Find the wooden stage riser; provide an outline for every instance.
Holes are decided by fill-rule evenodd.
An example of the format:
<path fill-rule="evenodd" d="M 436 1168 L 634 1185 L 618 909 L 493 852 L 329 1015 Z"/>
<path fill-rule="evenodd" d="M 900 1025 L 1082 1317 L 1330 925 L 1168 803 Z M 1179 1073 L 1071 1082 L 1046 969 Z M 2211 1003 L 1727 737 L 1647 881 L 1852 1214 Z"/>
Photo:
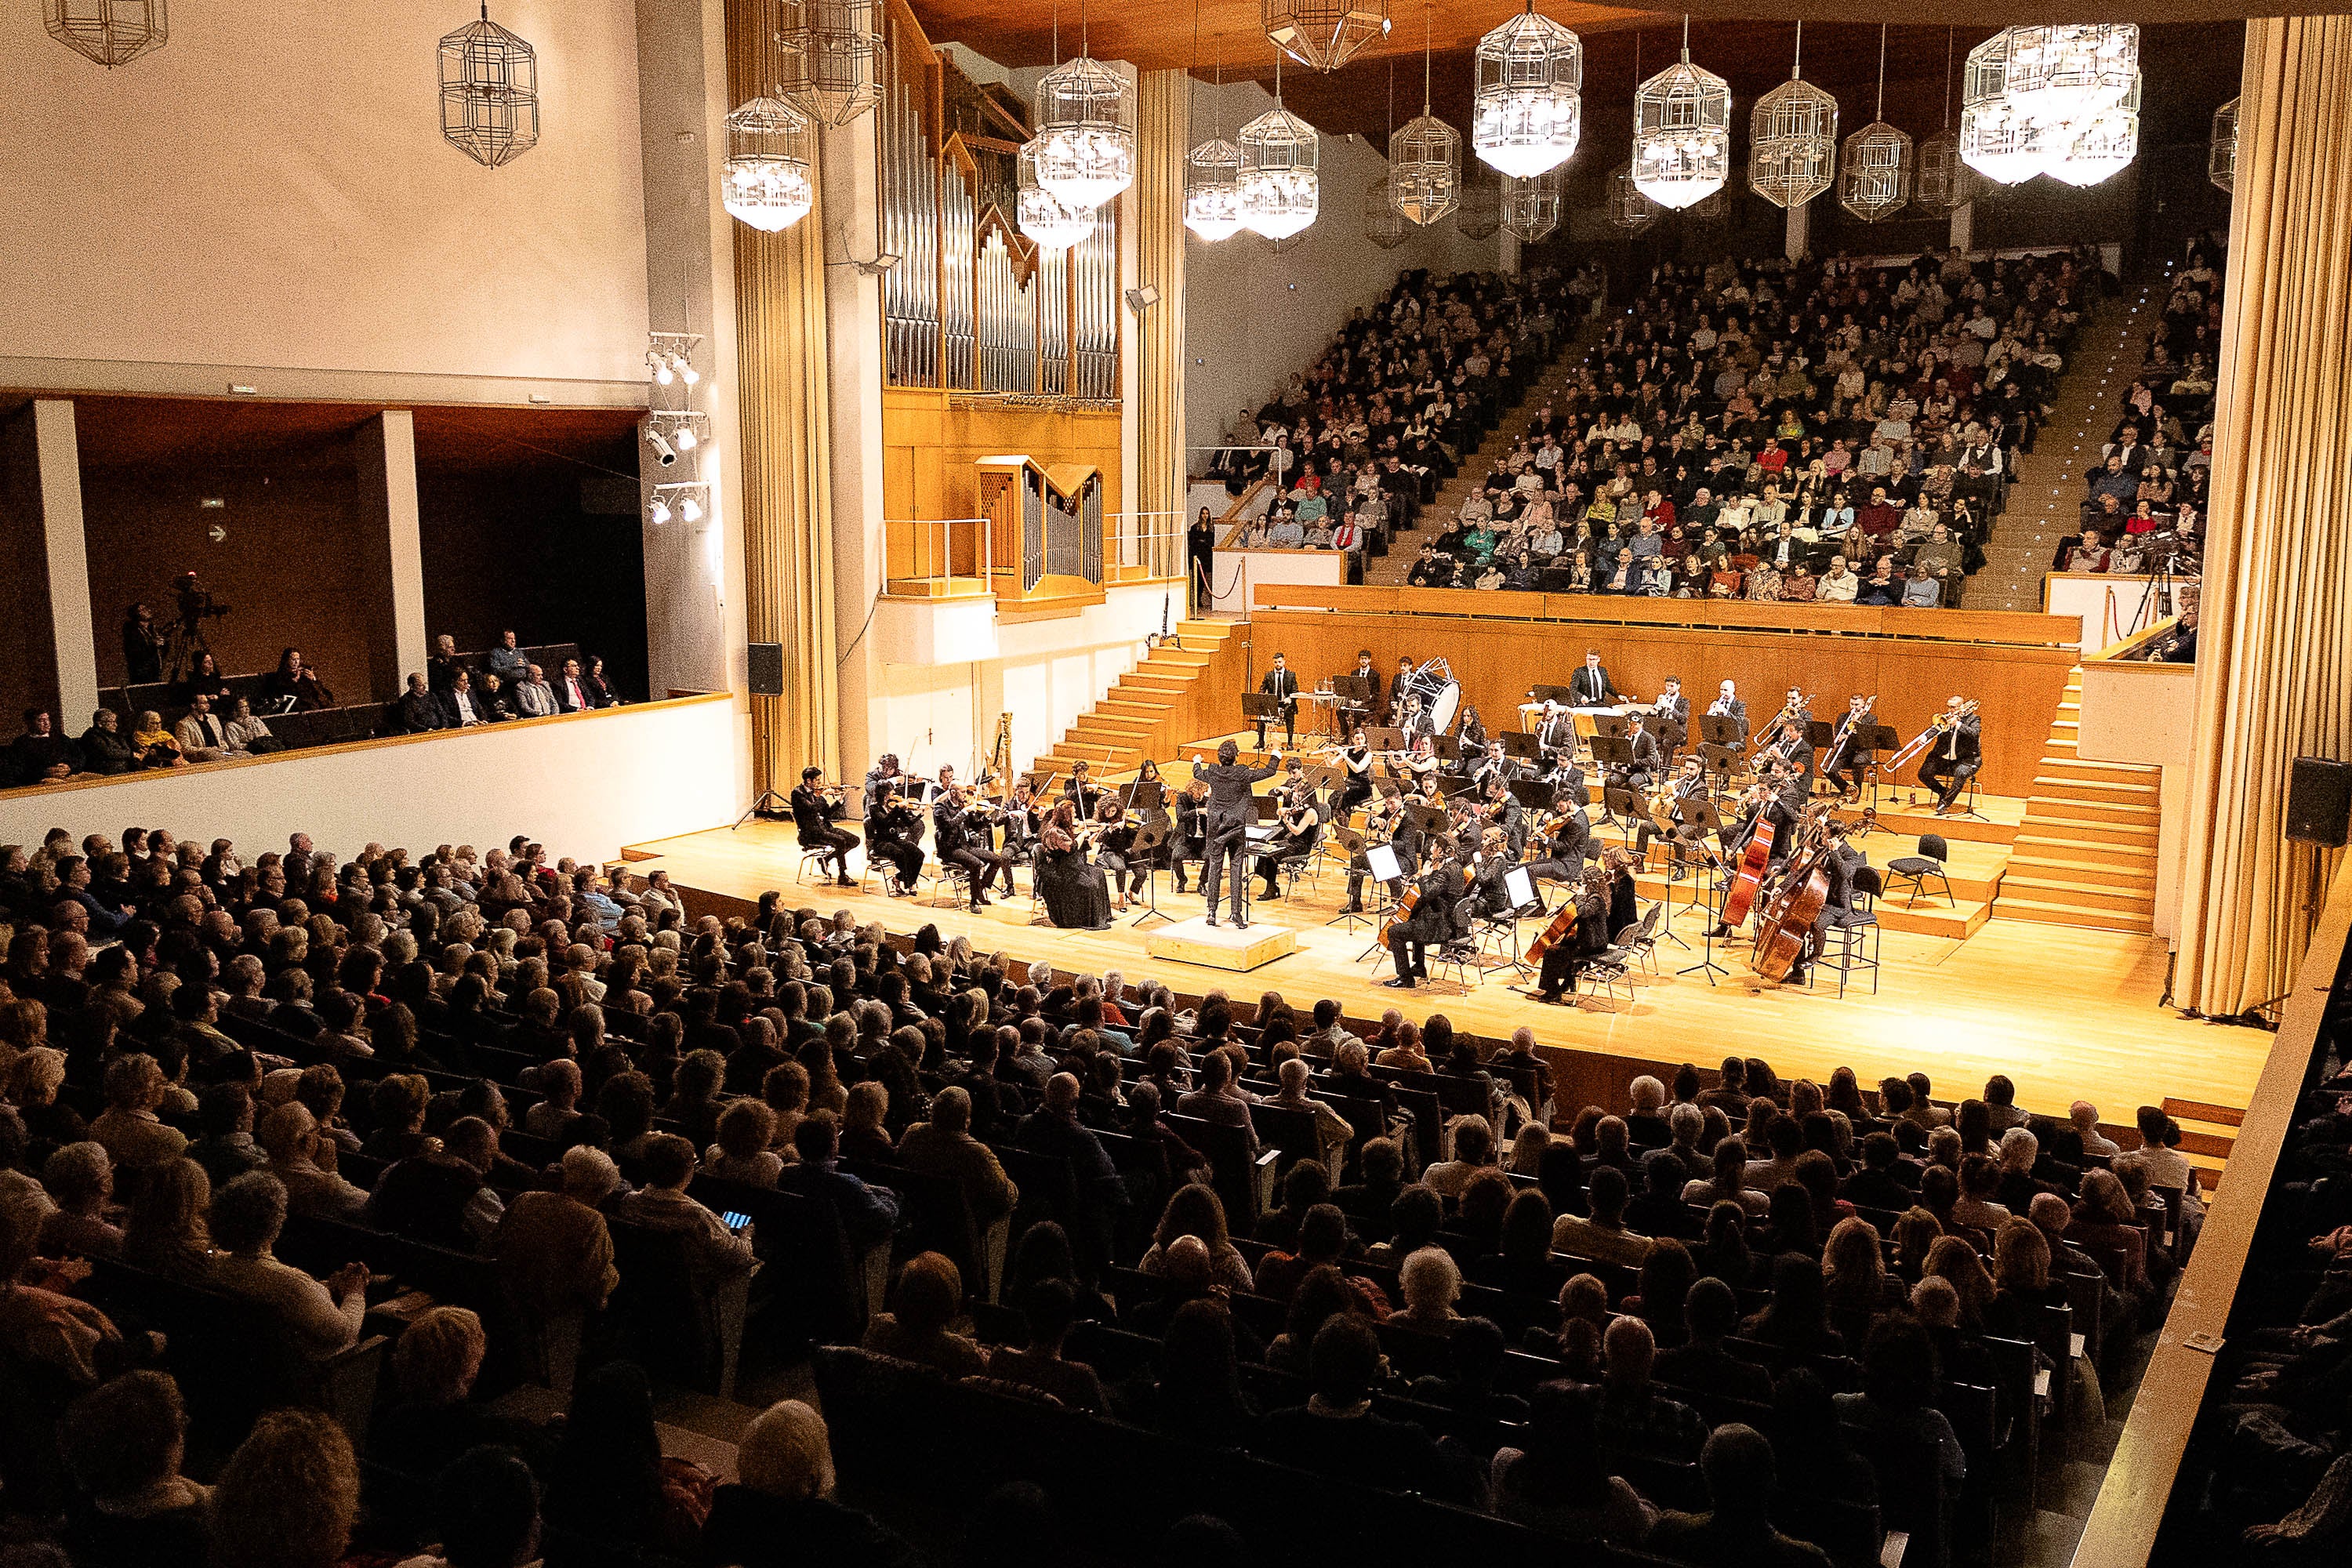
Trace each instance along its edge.
<path fill-rule="evenodd" d="M 1980 702 L 1986 757 L 1979 788 L 1996 794 L 2028 796 L 2076 655 L 2071 649 L 1780 632 L 1483 620 L 1469 617 L 1260 609 L 1248 625 L 1255 668 L 1263 672 L 1280 651 L 1307 684 L 1353 668 L 1357 650 L 1369 647 L 1384 676 L 1392 676 L 1399 658 L 1444 658 L 1491 731 L 1518 728 L 1517 709 L 1533 684 L 1566 685 L 1588 647 L 1598 651 L 1621 691 L 1635 701 L 1654 700 L 1669 675 L 1680 678 L 1695 718 L 1705 710 L 1723 679 L 1735 680 L 1755 727 L 1763 727 L 1792 685 L 1811 695 L 1814 717 L 1834 724 L 1853 692 L 1878 696 L 1877 717 L 1906 742 L 1957 693 Z M 1906 766 L 1906 786 L 1917 770 Z"/>

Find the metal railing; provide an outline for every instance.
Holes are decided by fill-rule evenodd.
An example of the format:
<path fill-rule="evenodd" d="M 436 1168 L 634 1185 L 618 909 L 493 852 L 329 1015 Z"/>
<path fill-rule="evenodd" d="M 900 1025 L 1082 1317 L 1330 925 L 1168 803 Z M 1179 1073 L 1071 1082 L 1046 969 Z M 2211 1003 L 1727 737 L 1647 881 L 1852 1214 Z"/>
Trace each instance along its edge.
<path fill-rule="evenodd" d="M 1185 574 L 1186 516 L 1181 511 L 1118 512 L 1106 520 L 1106 548 L 1114 572 L 1105 574 L 1118 582 L 1179 578 Z"/>
<path fill-rule="evenodd" d="M 992 565 L 990 521 L 983 518 L 886 520 L 886 594 L 893 596 L 930 598 L 986 595 L 992 591 L 990 577 Z"/>

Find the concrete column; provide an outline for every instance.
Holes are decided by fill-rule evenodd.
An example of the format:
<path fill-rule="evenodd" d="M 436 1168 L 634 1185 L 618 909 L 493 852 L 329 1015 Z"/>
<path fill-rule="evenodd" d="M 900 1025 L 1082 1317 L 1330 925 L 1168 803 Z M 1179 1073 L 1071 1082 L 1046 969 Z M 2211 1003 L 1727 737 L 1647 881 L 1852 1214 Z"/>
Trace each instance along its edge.
<path fill-rule="evenodd" d="M 1811 202 L 1807 202 L 1787 208 L 1785 215 L 1784 254 L 1790 261 L 1798 261 L 1805 256 L 1809 247 Z"/>
<path fill-rule="evenodd" d="M 99 689 L 74 407 L 68 399 L 39 399 L 33 405 L 33 428 L 47 572 L 48 606 L 57 670 L 58 711 L 52 716 L 60 733 L 79 734 L 97 705 Z"/>
<path fill-rule="evenodd" d="M 882 586 L 887 566 L 882 410 L 884 377 L 880 334 L 882 280 L 846 262 L 848 258 L 870 260 L 879 253 L 881 229 L 877 176 L 878 116 L 871 113 L 823 132 L 820 149 L 826 255 L 845 263 L 825 268 L 835 626 L 842 645 L 838 654 L 840 754 L 843 768 L 859 773 L 886 744 L 884 667 L 866 629 Z"/>
<path fill-rule="evenodd" d="M 1950 216 L 1948 244 L 1964 254 L 1972 249 L 1973 202 L 1962 204 L 1954 208 Z"/>
<path fill-rule="evenodd" d="M 425 623 L 413 413 L 404 409 L 385 410 L 356 432 L 355 442 L 360 511 L 370 538 L 383 539 L 382 557 L 374 559 L 373 586 L 389 596 L 392 608 L 393 644 L 371 649 L 371 685 L 378 700 L 388 700 L 402 690 L 406 674 L 424 671 L 429 645 Z"/>

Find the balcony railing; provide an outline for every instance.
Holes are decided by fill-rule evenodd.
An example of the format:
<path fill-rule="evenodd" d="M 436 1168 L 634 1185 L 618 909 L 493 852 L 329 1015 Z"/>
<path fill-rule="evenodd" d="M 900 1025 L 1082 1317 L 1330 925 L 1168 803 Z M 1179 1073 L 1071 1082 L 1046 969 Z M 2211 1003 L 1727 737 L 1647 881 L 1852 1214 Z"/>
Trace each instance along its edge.
<path fill-rule="evenodd" d="M 901 598 L 931 599 L 987 596 L 992 591 L 990 524 L 987 519 L 886 520 L 886 595 Z"/>

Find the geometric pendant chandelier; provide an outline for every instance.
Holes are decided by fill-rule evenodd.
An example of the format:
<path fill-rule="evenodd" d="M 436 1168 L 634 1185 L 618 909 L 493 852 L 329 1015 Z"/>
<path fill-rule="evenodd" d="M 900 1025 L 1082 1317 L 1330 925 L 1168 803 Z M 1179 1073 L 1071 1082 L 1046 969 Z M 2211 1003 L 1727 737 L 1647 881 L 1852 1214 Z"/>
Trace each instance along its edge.
<path fill-rule="evenodd" d="M 439 83 L 443 135 L 450 143 L 488 167 L 500 167 L 534 147 L 541 134 L 534 49 L 529 43 L 488 19 L 484 0 L 478 19 L 441 38 L 438 47 Z"/>
<path fill-rule="evenodd" d="M 1759 97 L 1752 109 L 1748 181 L 1752 190 L 1779 206 L 1794 209 L 1830 189 L 1834 180 L 1838 105 L 1829 93 L 1801 79 L 1801 22 L 1798 23 L 1798 51 L 1790 79 Z"/>
<path fill-rule="evenodd" d="M 117 67 L 161 46 L 168 40 L 167 0 L 44 0 L 44 25 L 50 37 L 103 67 Z"/>
<path fill-rule="evenodd" d="M 1864 223 L 1875 223 L 1898 212 L 1910 199 L 1915 149 L 1910 136 L 1883 120 L 1884 75 L 1886 26 L 1882 23 L 1878 90 L 1878 118 L 1846 139 L 1838 177 L 1840 205 Z"/>
<path fill-rule="evenodd" d="M 1688 208 L 1723 189 L 1729 169 L 1731 96 L 1725 79 L 1690 63 L 1687 43 L 1687 16 L 1680 60 L 1641 85 L 1635 96 L 1632 171 L 1634 185 L 1654 204 L 1675 210 Z"/>

